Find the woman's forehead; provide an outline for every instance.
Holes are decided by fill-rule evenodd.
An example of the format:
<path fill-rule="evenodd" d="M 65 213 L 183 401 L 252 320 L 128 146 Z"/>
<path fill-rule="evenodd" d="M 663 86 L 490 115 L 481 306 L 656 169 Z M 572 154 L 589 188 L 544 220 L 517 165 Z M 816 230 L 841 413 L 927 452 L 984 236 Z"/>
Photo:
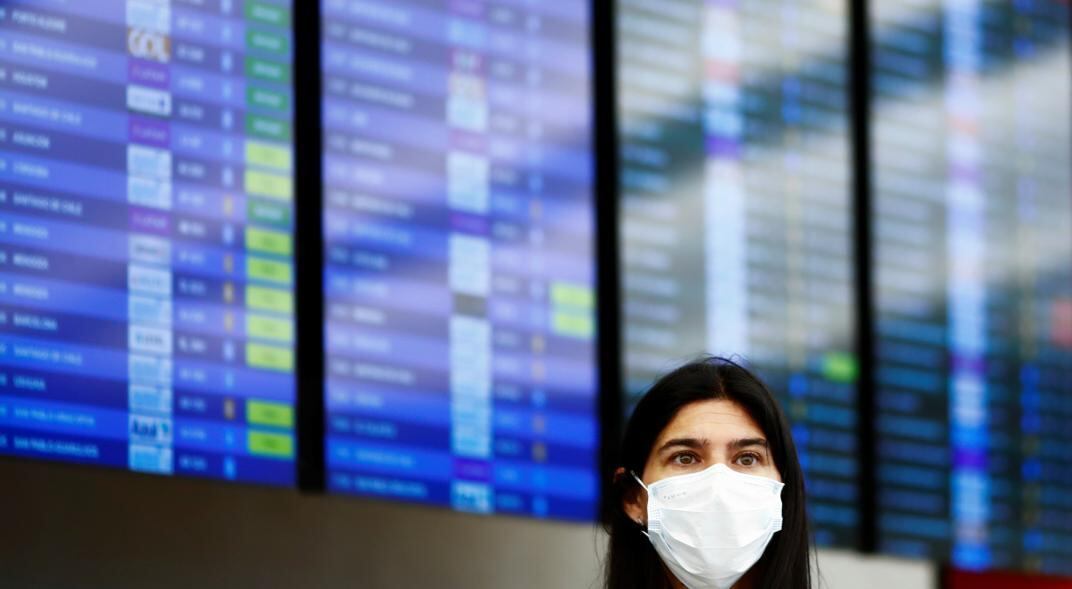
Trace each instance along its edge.
<path fill-rule="evenodd" d="M 723 444 L 742 437 L 765 437 L 761 429 L 743 407 L 733 401 L 726 399 L 718 399 L 694 402 L 682 407 L 660 434 L 655 447 L 668 439 L 685 437 L 703 439 L 717 445 Z"/>

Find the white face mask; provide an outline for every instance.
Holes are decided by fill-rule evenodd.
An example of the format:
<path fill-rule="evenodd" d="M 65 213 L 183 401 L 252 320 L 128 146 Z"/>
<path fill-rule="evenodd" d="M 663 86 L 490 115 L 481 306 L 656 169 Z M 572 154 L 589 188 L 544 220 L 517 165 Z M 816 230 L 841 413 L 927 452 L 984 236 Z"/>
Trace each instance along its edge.
<path fill-rule="evenodd" d="M 717 464 L 703 471 L 666 478 L 647 486 L 633 473 L 634 478 L 648 491 L 647 511 L 648 519 L 646 534 L 660 557 L 673 574 L 689 589 L 728 589 L 759 560 L 772 537 L 782 527 L 782 505 L 780 497 L 784 484 L 772 479 L 735 472 L 723 464 Z"/>

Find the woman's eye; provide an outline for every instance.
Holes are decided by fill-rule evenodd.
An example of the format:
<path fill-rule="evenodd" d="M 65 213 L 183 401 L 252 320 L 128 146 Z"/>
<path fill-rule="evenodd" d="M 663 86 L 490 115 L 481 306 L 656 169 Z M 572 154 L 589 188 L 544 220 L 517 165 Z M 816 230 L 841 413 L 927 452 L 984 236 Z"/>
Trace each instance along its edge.
<path fill-rule="evenodd" d="M 739 465 L 747 467 L 754 466 L 759 463 L 759 457 L 754 454 L 745 454 L 738 457 L 737 461 Z"/>
<path fill-rule="evenodd" d="M 696 458 L 693 454 L 683 453 L 674 456 L 673 460 L 676 464 L 684 466 L 688 466 L 696 463 Z"/>

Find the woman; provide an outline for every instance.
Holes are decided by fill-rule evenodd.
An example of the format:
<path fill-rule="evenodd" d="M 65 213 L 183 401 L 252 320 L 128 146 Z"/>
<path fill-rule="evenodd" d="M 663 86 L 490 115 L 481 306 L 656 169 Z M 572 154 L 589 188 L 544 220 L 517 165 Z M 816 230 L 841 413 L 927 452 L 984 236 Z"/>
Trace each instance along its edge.
<path fill-rule="evenodd" d="M 607 589 L 760 589 L 773 588 L 810 589 L 810 544 L 805 511 L 804 480 L 787 420 L 765 385 L 744 367 L 724 358 L 708 358 L 684 365 L 660 379 L 638 403 L 625 431 L 620 467 L 615 474 L 606 527 L 610 537 L 604 577 Z"/>

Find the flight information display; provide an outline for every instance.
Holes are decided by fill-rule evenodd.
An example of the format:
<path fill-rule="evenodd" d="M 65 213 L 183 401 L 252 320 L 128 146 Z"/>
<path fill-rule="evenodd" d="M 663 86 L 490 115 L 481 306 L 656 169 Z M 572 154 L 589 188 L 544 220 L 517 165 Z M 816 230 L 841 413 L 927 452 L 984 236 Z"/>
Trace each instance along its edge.
<path fill-rule="evenodd" d="M 704 352 L 741 357 L 764 377 L 789 415 L 808 484 L 809 507 L 819 544 L 853 546 L 858 541 L 857 426 L 853 237 L 848 92 L 848 3 L 823 1 L 618 0 L 618 23 L 622 252 L 624 295 L 624 364 L 628 411 L 657 376 Z"/>
<path fill-rule="evenodd" d="M 1062 2 L 931 1 L 872 3 L 874 120 L 873 127 L 876 311 L 879 540 L 882 551 L 950 560 L 963 569 L 1022 569 L 1072 575 L 1072 466 L 1065 450 L 1072 441 L 1072 396 L 1072 178 L 1072 66 L 1069 55 L 1069 4 Z"/>
<path fill-rule="evenodd" d="M 598 413 L 595 345 L 593 143 L 589 2 L 585 0 L 415 1 L 326 0 L 322 3 L 323 145 L 326 348 L 325 410 L 327 485 L 332 492 L 428 503 L 465 511 L 585 520 L 595 518 L 598 493 Z"/>
<path fill-rule="evenodd" d="M 138 471 L 282 485 L 294 483 L 293 219 L 290 4 L 275 0 L 37 0 L 0 3 L 0 454 L 118 467 Z"/>

